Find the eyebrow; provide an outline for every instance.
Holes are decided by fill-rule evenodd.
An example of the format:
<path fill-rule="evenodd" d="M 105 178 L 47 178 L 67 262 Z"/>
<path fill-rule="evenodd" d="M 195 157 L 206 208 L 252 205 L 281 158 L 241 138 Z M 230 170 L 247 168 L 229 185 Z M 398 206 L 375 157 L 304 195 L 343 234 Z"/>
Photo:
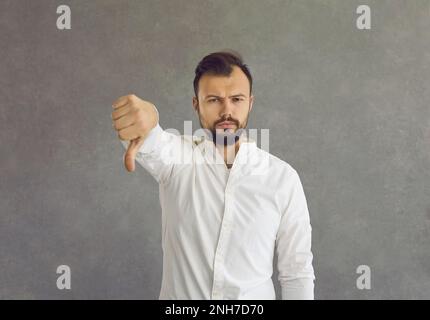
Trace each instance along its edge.
<path fill-rule="evenodd" d="M 245 95 L 241 93 L 239 94 L 237 94 L 230 96 L 230 98 L 235 97 L 242 97 L 246 98 L 246 95 Z M 222 98 L 222 97 L 215 95 L 214 95 L 210 94 L 212 95 L 207 95 L 205 98 L 205 100 L 209 98 L 214 98 L 212 97 L 218 98 Z"/>

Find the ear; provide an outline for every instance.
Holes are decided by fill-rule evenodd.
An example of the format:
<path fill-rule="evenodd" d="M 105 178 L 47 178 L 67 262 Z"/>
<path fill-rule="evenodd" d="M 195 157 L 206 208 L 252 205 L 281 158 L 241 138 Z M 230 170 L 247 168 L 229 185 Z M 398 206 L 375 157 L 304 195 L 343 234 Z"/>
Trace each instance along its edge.
<path fill-rule="evenodd" d="M 198 103 L 198 99 L 197 97 L 193 97 L 192 104 L 193 104 L 193 108 L 197 113 L 199 112 L 198 107 L 199 107 Z"/>
<path fill-rule="evenodd" d="M 252 109 L 254 99 L 254 97 L 252 94 L 250 97 L 250 104 L 249 113 Z"/>

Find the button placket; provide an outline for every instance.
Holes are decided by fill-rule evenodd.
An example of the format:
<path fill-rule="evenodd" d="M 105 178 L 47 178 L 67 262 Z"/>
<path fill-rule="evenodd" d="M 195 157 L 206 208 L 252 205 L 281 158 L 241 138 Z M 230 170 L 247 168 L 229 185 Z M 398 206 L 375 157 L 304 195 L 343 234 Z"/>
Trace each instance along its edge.
<path fill-rule="evenodd" d="M 240 161 L 241 153 L 243 153 L 245 148 L 241 148 L 236 156 L 236 160 L 234 162 L 227 179 L 224 196 L 224 212 L 221 224 L 221 228 L 218 243 L 215 254 L 214 271 L 214 279 L 212 291 L 212 299 L 222 299 L 223 297 L 222 287 L 224 283 L 224 270 L 225 248 L 227 247 L 228 241 L 232 228 L 233 220 L 232 222 L 234 195 L 234 189 L 233 185 L 236 174 L 240 172 L 241 167 Z"/>
<path fill-rule="evenodd" d="M 231 194 L 231 180 L 229 177 L 225 191 L 225 204 L 224 213 L 222 221 L 218 244 L 215 255 L 214 270 L 214 281 L 212 293 L 212 299 L 222 299 L 223 295 L 222 291 L 222 287 L 224 279 L 223 273 L 224 269 L 225 249 L 227 245 L 229 236 L 231 231 L 231 226 L 232 204 L 233 198 Z"/>
<path fill-rule="evenodd" d="M 215 254 L 214 271 L 214 280 L 212 294 L 213 299 L 221 299 L 222 297 L 223 272 L 224 255 L 225 237 L 225 233 L 226 233 L 224 225 L 224 220 L 223 218 L 217 249 Z"/>

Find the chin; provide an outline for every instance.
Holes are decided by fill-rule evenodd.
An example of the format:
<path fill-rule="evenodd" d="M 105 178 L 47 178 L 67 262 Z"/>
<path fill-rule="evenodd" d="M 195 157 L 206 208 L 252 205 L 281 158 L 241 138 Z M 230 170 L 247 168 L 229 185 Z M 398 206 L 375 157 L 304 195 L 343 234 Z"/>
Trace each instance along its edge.
<path fill-rule="evenodd" d="M 228 129 L 224 131 L 219 133 L 215 130 L 212 130 L 212 136 L 213 142 L 217 144 L 218 145 L 234 145 L 239 139 L 244 129 L 240 128 L 241 129 Z"/>

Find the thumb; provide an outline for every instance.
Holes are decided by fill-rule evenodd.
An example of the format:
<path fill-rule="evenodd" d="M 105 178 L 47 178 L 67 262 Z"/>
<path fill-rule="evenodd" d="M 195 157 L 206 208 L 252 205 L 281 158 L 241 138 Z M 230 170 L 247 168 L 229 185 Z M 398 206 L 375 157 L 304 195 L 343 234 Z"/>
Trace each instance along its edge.
<path fill-rule="evenodd" d="M 128 148 L 125 154 L 124 160 L 126 169 L 130 172 L 133 172 L 135 169 L 135 160 L 136 154 L 143 143 L 144 139 L 140 137 L 130 141 Z"/>

